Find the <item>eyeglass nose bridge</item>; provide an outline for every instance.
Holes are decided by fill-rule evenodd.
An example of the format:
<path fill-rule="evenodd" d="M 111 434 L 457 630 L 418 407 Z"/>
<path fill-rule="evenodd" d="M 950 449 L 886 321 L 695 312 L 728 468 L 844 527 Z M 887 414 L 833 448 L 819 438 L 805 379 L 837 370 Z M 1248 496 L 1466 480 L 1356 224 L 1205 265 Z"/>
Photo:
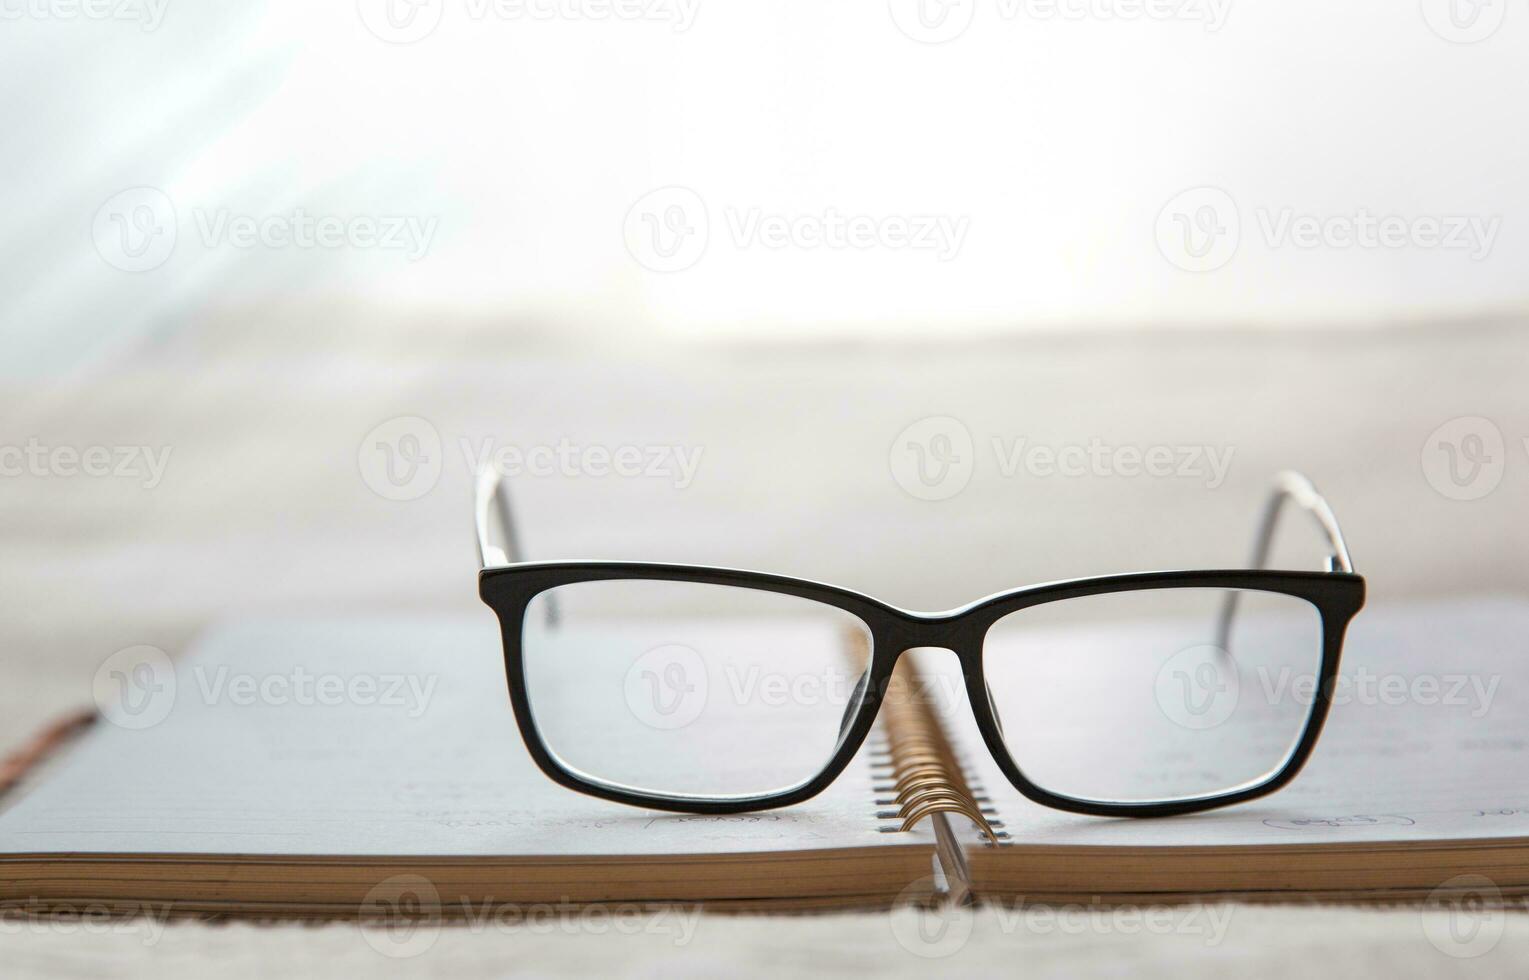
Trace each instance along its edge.
<path fill-rule="evenodd" d="M 908 613 L 900 614 L 886 637 L 881 638 L 893 655 L 894 662 L 910 650 L 923 647 L 939 648 L 951 651 L 961 660 L 964 670 L 970 672 L 976 669 L 980 651 L 981 636 L 977 624 L 964 615 Z"/>
<path fill-rule="evenodd" d="M 904 613 L 898 617 L 898 624 L 892 636 L 887 637 L 892 654 L 893 666 L 902 657 L 917 649 L 938 649 L 952 654 L 960 661 L 962 677 L 969 687 L 973 682 L 972 678 L 981 676 L 981 646 L 984 630 L 972 618 L 962 615 Z M 988 715 L 1001 738 L 1003 729 L 1001 717 L 991 689 L 983 679 L 981 683 L 981 692 Z"/>

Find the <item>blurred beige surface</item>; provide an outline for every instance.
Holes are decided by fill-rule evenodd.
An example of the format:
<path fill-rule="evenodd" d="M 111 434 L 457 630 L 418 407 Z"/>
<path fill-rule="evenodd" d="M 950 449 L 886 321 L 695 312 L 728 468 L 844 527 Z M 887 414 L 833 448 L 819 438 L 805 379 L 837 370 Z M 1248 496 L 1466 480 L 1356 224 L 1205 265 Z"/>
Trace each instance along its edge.
<path fill-rule="evenodd" d="M 0 444 L 73 448 L 151 446 L 171 453 L 162 479 L 21 474 L 0 479 L 0 634 L 7 682 L 0 686 L 0 740 L 9 746 L 54 714 L 88 702 L 94 669 L 114 650 L 145 643 L 178 653 L 205 622 L 264 612 L 476 608 L 468 456 L 483 446 L 680 447 L 701 457 L 692 482 L 681 488 L 673 476 L 527 475 L 514 484 L 530 556 L 641 558 L 753 567 L 831 581 L 914 608 L 941 609 L 1017 584 L 1126 570 L 1242 564 L 1268 476 L 1284 466 L 1305 470 L 1331 498 L 1376 604 L 1444 594 L 1529 591 L 1523 504 L 1529 485 L 1528 333 L 1519 324 L 1481 323 L 1381 332 L 1048 336 L 947 348 L 935 341 L 909 346 L 610 348 L 594 361 L 549 339 L 507 354 L 445 324 L 380 318 L 364 324 L 295 315 L 259 327 L 221 322 L 71 386 L 6 387 Z M 103 976 L 130 962 L 158 975 L 199 974 L 209 955 L 235 973 L 410 972 L 471 977 L 519 967 L 678 974 L 829 968 L 925 973 L 931 966 L 894 943 L 886 915 L 775 919 L 710 918 L 683 950 L 645 937 L 446 933 L 428 954 L 399 964 L 379 957 L 347 927 L 174 926 L 155 942 L 25 929 L 0 938 L 21 966 Z M 1238 970 L 1430 973 L 1462 965 L 1480 975 L 1522 975 L 1529 966 L 1529 934 L 1517 917 L 1491 954 L 1457 963 L 1428 942 L 1417 910 L 1282 909 L 1237 909 L 1225 941 L 1212 946 L 1183 935 L 1040 934 L 981 921 L 963 950 L 938 965 L 980 972 L 1002 966 L 1043 976 L 1119 967 L 1123 956 L 1145 975 Z M 992 440 L 1050 446 L 1218 447 L 1233 452 L 1224 483 L 1191 476 L 1005 474 Z M 945 500 L 906 490 L 905 428 L 926 417 L 953 418 L 973 439 L 971 480 Z M 439 437 L 438 480 L 404 489 L 377 480 L 377 428 L 401 417 L 421 417 Z M 1453 485 L 1438 469 L 1441 438 L 1472 454 Z"/>
<path fill-rule="evenodd" d="M 23 973 L 42 971 L 88 976 L 201 977 L 214 961 L 221 976 L 240 977 L 299 976 L 434 977 L 449 978 L 562 973 L 672 977 L 853 975 L 857 976 L 1070 977 L 1095 974 L 1165 978 L 1243 976 L 1522 977 L 1529 962 L 1529 916 L 1482 919 L 1479 956 L 1457 958 L 1443 954 L 1432 939 L 1449 949 L 1447 913 L 1402 909 L 1230 906 L 1221 906 L 1223 932 L 1196 929 L 1171 911 L 1160 925 L 1142 925 L 1133 933 L 1068 925 L 990 910 L 949 920 L 938 944 L 925 946 L 908 931 L 908 922 L 881 914 L 765 918 L 720 916 L 703 919 L 682 945 L 670 935 L 565 931 L 546 923 L 533 927 L 446 928 L 422 942 L 420 955 L 395 959 L 380 955 L 353 923 L 316 927 L 189 924 L 156 935 L 142 929 L 107 935 L 49 933 L 31 929 L 6 937 L 7 965 Z"/>

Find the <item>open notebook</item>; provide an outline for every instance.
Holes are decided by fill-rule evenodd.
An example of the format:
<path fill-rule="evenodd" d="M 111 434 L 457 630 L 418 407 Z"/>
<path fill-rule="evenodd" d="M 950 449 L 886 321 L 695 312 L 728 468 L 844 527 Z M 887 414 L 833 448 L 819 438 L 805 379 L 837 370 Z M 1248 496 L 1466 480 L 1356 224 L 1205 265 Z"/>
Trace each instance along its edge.
<path fill-rule="evenodd" d="M 912 697 L 888 701 L 871 742 L 828 791 L 796 807 L 731 817 L 661 814 L 589 798 L 556 785 L 536 770 L 521 744 L 506 698 L 498 636 L 492 621 L 418 618 L 271 621 L 229 625 L 207 634 L 179 664 L 164 717 L 141 728 L 100 722 L 0 802 L 0 904 L 168 902 L 183 910 L 353 912 L 397 876 L 425 879 L 442 902 L 676 901 L 818 907 L 880 904 L 942 888 L 990 897 L 1140 899 L 1216 895 L 1422 895 L 1459 873 L 1486 874 L 1505 894 L 1529 890 L 1529 794 L 1523 761 L 1529 748 L 1529 604 L 1505 599 L 1369 609 L 1350 629 L 1343 674 L 1375 678 L 1335 707 L 1315 757 L 1293 785 L 1270 797 L 1211 813 L 1151 820 L 1106 819 L 1055 812 L 1027 802 L 997 771 L 960 701 Z M 960 691 L 948 653 L 921 650 L 903 660 L 912 689 Z M 947 789 L 952 805 L 935 813 L 912 814 L 894 782 L 912 766 Z M 312 686 L 258 689 L 262 678 L 304 675 Z M 359 674 L 371 679 L 337 698 L 331 695 Z"/>

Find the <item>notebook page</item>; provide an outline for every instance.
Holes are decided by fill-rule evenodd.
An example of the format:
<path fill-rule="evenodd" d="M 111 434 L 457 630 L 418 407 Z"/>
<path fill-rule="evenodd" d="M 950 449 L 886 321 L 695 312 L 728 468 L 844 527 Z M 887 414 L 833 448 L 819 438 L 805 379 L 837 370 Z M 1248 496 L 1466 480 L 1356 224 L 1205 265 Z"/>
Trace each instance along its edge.
<path fill-rule="evenodd" d="M 946 710 L 945 720 L 967 768 L 990 798 L 1014 844 L 1117 846 L 1309 845 L 1529 836 L 1529 603 L 1504 597 L 1407 604 L 1376 604 L 1362 611 L 1349 628 L 1340 672 L 1345 679 L 1314 754 L 1294 783 L 1268 797 L 1206 813 L 1147 820 L 1103 818 L 1063 813 L 1031 803 L 1017 792 L 998 769 L 976 729 L 952 657 L 925 659 Z M 1244 677 L 1241 698 L 1299 697 L 1273 678 Z M 1121 738 L 1131 737 L 1129 719 L 1122 719 Z"/>
<path fill-rule="evenodd" d="M 822 795 L 794 807 L 752 814 L 710 817 L 660 813 L 587 797 L 556 785 L 537 769 L 525 750 L 509 704 L 497 624 L 487 614 L 469 619 L 407 618 L 266 621 L 226 625 L 204 636 L 177 666 L 172 704 L 163 720 L 137 731 L 102 721 L 43 779 L 0 812 L 0 856 L 33 853 L 104 853 L 391 856 L 658 855 L 932 845 L 929 832 L 881 833 L 864 753 Z M 341 685 L 361 684 L 334 700 L 335 678 Z M 780 626 L 784 650 L 791 649 L 790 626 Z"/>

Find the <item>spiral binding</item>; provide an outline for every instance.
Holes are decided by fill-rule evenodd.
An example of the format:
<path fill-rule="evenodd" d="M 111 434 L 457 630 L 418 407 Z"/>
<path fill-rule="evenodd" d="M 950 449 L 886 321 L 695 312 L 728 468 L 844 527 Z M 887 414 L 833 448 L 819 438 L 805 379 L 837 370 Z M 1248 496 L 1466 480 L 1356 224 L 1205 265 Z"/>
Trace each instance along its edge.
<path fill-rule="evenodd" d="M 983 833 L 989 842 L 997 844 L 1008 836 L 985 797 L 974 791 L 928 700 L 919 696 L 907 659 L 898 664 L 882 706 L 883 731 L 872 758 L 877 806 L 897 806 L 896 810 L 877 811 L 878 819 L 898 820 L 898 826 L 882 826 L 883 832 L 908 831 L 924 818 L 943 811 L 967 816 Z"/>

